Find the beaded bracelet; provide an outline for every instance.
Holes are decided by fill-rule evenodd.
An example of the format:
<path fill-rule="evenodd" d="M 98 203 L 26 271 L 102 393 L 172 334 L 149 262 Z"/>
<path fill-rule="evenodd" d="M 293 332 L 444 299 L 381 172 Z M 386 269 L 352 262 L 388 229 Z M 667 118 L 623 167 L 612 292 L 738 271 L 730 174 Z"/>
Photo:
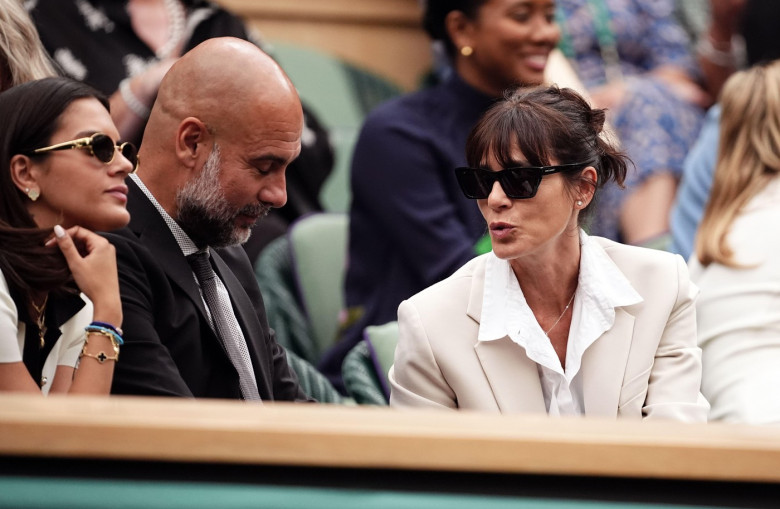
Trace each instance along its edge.
<path fill-rule="evenodd" d="M 723 50 L 716 48 L 709 36 L 705 35 L 698 40 L 696 47 L 696 51 L 701 56 L 717 66 L 738 69 L 744 67 L 747 59 L 744 40 L 739 36 L 733 36 L 730 42 L 728 50 Z"/>
<path fill-rule="evenodd" d="M 124 342 L 121 336 L 112 328 L 108 328 L 96 325 L 91 324 L 85 328 L 86 334 L 94 333 L 101 334 L 109 337 L 116 346 L 123 345 Z"/>
<path fill-rule="evenodd" d="M 137 116 L 145 121 L 150 116 L 151 110 L 139 100 L 133 92 L 130 86 L 130 78 L 125 78 L 120 82 L 119 87 L 120 94 L 123 100 L 131 111 Z"/>
<path fill-rule="evenodd" d="M 111 360 L 117 362 L 119 357 L 119 347 L 114 340 L 112 336 L 105 332 L 93 331 L 93 333 L 102 334 L 107 336 L 111 338 L 114 354 L 113 356 L 108 356 L 105 352 L 101 350 L 98 354 L 92 354 L 87 352 L 88 342 L 88 337 L 85 337 L 85 341 L 79 358 L 86 357 L 90 357 L 96 359 L 101 365 L 107 360 Z"/>
<path fill-rule="evenodd" d="M 113 331 L 120 336 L 124 335 L 123 334 L 123 330 L 119 327 L 118 327 L 106 322 L 94 321 L 89 324 L 89 326 L 102 327 L 109 329 Z"/>

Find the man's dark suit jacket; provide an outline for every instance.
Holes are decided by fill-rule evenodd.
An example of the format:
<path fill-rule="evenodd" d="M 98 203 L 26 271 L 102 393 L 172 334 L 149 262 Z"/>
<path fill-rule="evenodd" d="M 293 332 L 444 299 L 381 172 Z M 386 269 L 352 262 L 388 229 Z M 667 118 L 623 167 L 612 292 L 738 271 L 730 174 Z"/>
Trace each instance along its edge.
<path fill-rule="evenodd" d="M 114 374 L 112 394 L 152 395 L 240 399 L 239 377 L 217 337 L 210 327 L 200 292 L 189 265 L 172 233 L 155 207 L 132 180 L 128 179 L 129 192 L 128 207 L 131 217 L 128 227 L 105 235 L 116 248 L 123 313 L 124 342 Z M 287 362 L 285 352 L 276 342 L 268 326 L 261 295 L 249 261 L 241 246 L 211 251 L 214 268 L 229 292 L 235 313 L 246 339 L 260 395 L 263 400 L 308 400 Z"/>

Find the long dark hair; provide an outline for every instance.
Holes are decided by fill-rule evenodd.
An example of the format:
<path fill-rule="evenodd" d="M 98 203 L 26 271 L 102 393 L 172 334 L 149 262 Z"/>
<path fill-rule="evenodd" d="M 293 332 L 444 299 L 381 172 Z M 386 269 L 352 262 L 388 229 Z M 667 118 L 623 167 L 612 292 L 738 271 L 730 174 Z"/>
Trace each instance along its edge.
<path fill-rule="evenodd" d="M 87 85 L 68 78 L 55 77 L 27 82 L 0 93 L 0 122 L 3 127 L 0 131 L 0 269 L 13 293 L 28 301 L 33 292 L 63 289 L 72 277 L 63 256 L 57 247 L 46 248 L 43 242 L 52 235 L 51 229 L 39 229 L 25 206 L 26 195 L 15 185 L 11 177 L 10 160 L 15 154 L 27 154 L 38 148 L 49 145 L 53 134 L 59 127 L 61 115 L 73 101 L 85 98 L 95 98 L 109 110 L 108 101 L 103 95 Z M 44 154 L 36 157 L 48 157 Z"/>
<path fill-rule="evenodd" d="M 504 99 L 491 107 L 469 134 L 466 146 L 466 155 L 469 166 L 476 167 L 482 166 L 490 155 L 494 156 L 502 167 L 511 166 L 516 159 L 515 151 L 519 149 L 530 165 L 537 166 L 551 165 L 554 158 L 558 164 L 586 162 L 597 170 L 598 182 L 589 182 L 597 190 L 612 180 L 622 187 L 630 161 L 627 156 L 613 147 L 602 135 L 606 112 L 602 109 L 593 109 L 583 97 L 571 89 L 554 86 L 533 87 L 521 87 L 507 93 Z M 582 180 L 580 169 L 562 173 L 569 187 Z M 594 193 L 594 198 L 580 215 L 580 225 L 589 218 L 596 197 Z"/>
<path fill-rule="evenodd" d="M 454 55 L 455 47 L 447 31 L 445 20 L 448 14 L 453 11 L 461 11 L 467 18 L 474 19 L 477 17 L 478 11 L 488 0 L 426 0 L 422 23 L 425 30 L 433 40 L 439 40 L 444 42 L 448 53 L 451 58 Z"/>

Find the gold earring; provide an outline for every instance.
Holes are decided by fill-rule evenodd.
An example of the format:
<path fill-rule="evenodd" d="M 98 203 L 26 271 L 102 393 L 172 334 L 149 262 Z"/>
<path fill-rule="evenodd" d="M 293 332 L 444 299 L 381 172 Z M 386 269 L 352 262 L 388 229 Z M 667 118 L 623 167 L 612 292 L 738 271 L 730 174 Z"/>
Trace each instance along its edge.
<path fill-rule="evenodd" d="M 470 46 L 463 46 L 460 50 L 461 55 L 465 57 L 468 57 L 473 54 L 474 49 Z"/>
<path fill-rule="evenodd" d="M 26 188 L 25 191 L 30 200 L 34 202 L 35 201 L 39 198 L 40 194 L 39 190 L 35 189 Z"/>

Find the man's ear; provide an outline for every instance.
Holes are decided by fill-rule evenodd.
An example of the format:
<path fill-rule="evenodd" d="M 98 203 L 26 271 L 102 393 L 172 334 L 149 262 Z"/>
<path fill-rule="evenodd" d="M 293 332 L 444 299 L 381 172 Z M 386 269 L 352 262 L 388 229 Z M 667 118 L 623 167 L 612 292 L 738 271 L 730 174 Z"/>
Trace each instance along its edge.
<path fill-rule="evenodd" d="M 186 167 L 191 168 L 195 167 L 198 160 L 204 152 L 210 152 L 211 148 L 206 142 L 210 137 L 206 124 L 196 117 L 187 117 L 180 122 L 176 135 L 176 153 L 177 157 Z"/>
<path fill-rule="evenodd" d="M 17 154 L 12 157 L 10 161 L 10 172 L 12 180 L 18 189 L 26 195 L 30 189 L 38 189 L 39 185 L 36 178 L 37 172 L 32 171 L 33 164 L 31 159 L 27 155 Z"/>
<path fill-rule="evenodd" d="M 463 47 L 468 46 L 473 48 L 473 39 L 472 35 L 473 29 L 473 21 L 466 16 L 462 11 L 454 10 L 447 14 L 445 21 L 445 28 L 449 36 L 455 47 L 456 52 L 460 52 Z"/>

